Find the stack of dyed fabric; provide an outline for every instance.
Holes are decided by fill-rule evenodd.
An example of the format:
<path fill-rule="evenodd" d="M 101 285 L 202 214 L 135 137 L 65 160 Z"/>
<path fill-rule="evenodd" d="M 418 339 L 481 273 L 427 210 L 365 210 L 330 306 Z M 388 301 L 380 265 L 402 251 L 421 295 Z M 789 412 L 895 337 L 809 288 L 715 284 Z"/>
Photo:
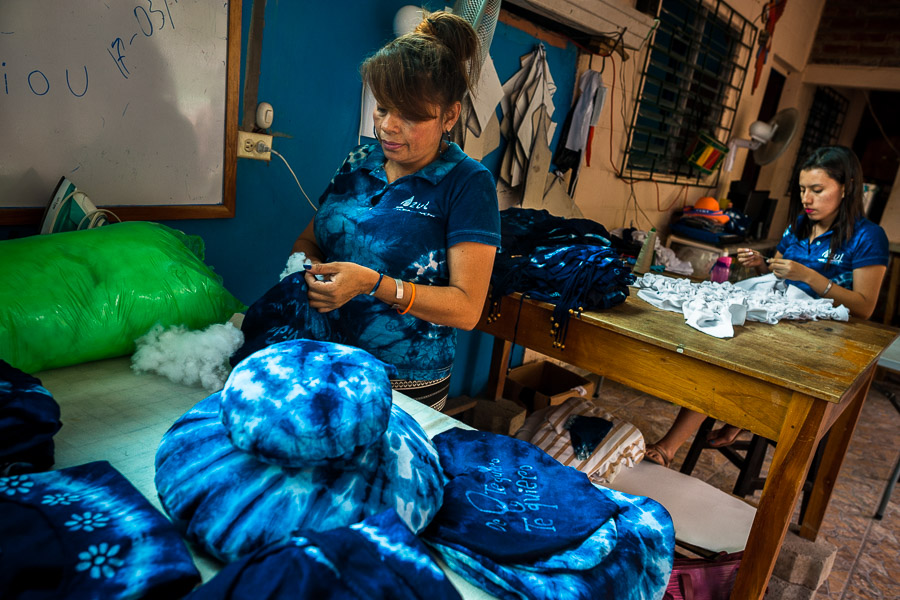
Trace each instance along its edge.
<path fill-rule="evenodd" d="M 513 600 L 573 600 L 611 598 L 618 600 L 646 600 L 662 598 L 671 574 L 674 548 L 674 531 L 671 517 L 662 505 L 650 499 L 625 494 L 592 485 L 584 473 L 562 465 L 529 442 L 485 432 L 451 429 L 434 437 L 446 478 L 443 506 L 422 536 L 454 571 L 498 598 Z"/>
<path fill-rule="evenodd" d="M 501 247 L 496 256 L 491 281 L 489 320 L 497 317 L 502 296 L 515 292 L 522 292 L 523 296 L 556 304 L 550 326 L 555 338 L 555 346 L 564 347 L 568 321 L 572 314 L 611 307 L 623 303 L 628 295 L 628 286 L 634 282 L 634 277 L 619 257 L 621 252 L 611 244 L 619 239 L 612 237 L 602 225 L 587 219 L 567 219 L 554 216 L 545 210 L 511 208 L 501 212 Z"/>

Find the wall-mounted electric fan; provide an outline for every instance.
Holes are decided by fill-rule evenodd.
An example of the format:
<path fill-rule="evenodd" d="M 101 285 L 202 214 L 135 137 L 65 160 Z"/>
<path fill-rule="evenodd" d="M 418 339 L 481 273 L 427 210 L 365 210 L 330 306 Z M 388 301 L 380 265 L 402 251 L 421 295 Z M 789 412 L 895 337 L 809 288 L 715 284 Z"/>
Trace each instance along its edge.
<path fill-rule="evenodd" d="M 729 150 L 723 168 L 726 172 L 732 169 L 735 156 L 735 150 L 739 147 L 752 149 L 754 161 L 761 166 L 770 163 L 779 157 L 790 143 L 797 129 L 799 112 L 792 107 L 778 112 L 770 121 L 756 121 L 751 124 L 749 130 L 751 140 L 735 138 L 728 143 Z"/>

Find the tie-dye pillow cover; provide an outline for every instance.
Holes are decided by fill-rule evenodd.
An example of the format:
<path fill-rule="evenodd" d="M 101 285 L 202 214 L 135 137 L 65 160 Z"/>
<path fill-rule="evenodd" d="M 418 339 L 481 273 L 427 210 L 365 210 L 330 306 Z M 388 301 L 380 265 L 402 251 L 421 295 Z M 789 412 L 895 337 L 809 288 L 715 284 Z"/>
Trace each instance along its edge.
<path fill-rule="evenodd" d="M 320 532 L 309 530 L 296 532 L 287 542 L 265 547 L 227 566 L 211 580 L 194 591 L 186 600 L 293 600 L 301 598 L 327 598 L 335 600 L 459 600 L 460 596 L 421 540 L 414 536 L 394 510 L 390 509 L 351 526 Z"/>
<path fill-rule="evenodd" d="M 350 525 L 392 507 L 414 532 L 420 532 L 430 521 L 442 503 L 443 480 L 436 450 L 418 423 L 400 408 L 391 404 L 391 393 L 385 365 L 363 350 L 324 342 L 295 340 L 275 344 L 251 355 L 234 368 L 223 390 L 204 399 L 178 420 L 163 437 L 156 456 L 156 486 L 163 507 L 190 539 L 221 560 L 234 561 L 267 544 L 283 542 L 297 529 L 326 530 Z"/>
<path fill-rule="evenodd" d="M 590 600 L 600 598 L 623 600 L 661 600 L 672 570 L 674 550 L 674 530 L 671 517 L 662 505 L 650 499 L 593 486 L 584 473 L 564 466 L 533 445 L 515 438 L 484 432 L 450 429 L 433 438 L 448 480 L 443 507 L 421 537 L 437 550 L 451 569 L 497 598 L 513 600 Z"/>
<path fill-rule="evenodd" d="M 86 600 L 136 600 L 146 598 L 181 598 L 201 581 L 184 542 L 170 522 L 127 480 L 107 462 L 101 461 L 44 473 L 0 477 L 0 596 L 7 598 Z"/>

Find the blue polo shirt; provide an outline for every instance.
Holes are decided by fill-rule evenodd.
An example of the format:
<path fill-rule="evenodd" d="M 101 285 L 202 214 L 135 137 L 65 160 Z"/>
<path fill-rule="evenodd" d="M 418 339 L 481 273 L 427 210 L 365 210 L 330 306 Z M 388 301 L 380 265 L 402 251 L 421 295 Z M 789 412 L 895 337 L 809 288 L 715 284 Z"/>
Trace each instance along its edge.
<path fill-rule="evenodd" d="M 456 144 L 451 143 L 438 159 L 415 173 L 388 183 L 384 167 L 385 157 L 379 144 L 360 146 L 350 153 L 319 200 L 320 207 L 315 219 L 316 241 L 328 261 L 350 261 L 386 274 L 382 284 L 394 288 L 393 277 L 425 286 L 446 286 L 449 282 L 447 249 L 461 242 L 476 242 L 496 247 L 500 246 L 500 219 L 495 184 L 490 172 L 478 162 L 466 156 Z M 341 307 L 337 325 L 345 342 L 364 349 L 398 368 L 401 379 L 420 380 L 438 379 L 450 374 L 455 353 L 455 328 L 437 325 L 408 315 L 400 315 L 388 305 L 370 296 L 360 295 Z"/>
<path fill-rule="evenodd" d="M 789 225 L 776 249 L 784 258 L 798 262 L 826 276 L 837 285 L 852 290 L 853 284 L 853 270 L 872 265 L 888 265 L 889 257 L 889 243 L 883 228 L 862 217 L 856 222 L 852 239 L 839 248 L 828 265 L 828 259 L 833 231 L 830 230 L 817 237 L 811 242 L 807 239 L 799 239 L 793 232 L 794 227 Z M 789 284 L 795 285 L 814 298 L 820 297 L 807 284 L 797 281 L 787 280 Z M 801 215 L 797 221 L 798 225 L 801 219 L 807 219 L 807 215 Z"/>

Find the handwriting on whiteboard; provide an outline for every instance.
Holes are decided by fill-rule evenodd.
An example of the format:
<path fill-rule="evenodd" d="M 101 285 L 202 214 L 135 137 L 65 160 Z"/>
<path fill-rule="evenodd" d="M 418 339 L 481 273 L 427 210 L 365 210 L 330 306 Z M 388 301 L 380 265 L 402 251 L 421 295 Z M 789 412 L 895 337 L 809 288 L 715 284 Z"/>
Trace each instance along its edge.
<path fill-rule="evenodd" d="M 131 73 L 128 68 L 128 48 L 144 39 L 167 30 L 174 30 L 176 26 L 172 14 L 170 4 L 177 4 L 179 0 L 144 0 L 133 8 L 135 31 L 127 33 L 125 38 L 116 36 L 106 49 L 114 65 L 126 80 Z M 40 69 L 34 69 L 20 76 L 6 72 L 7 63 L 3 60 L 0 64 L 3 76 L 3 91 L 6 96 L 18 91 L 16 85 L 21 85 L 21 90 L 26 90 L 36 96 L 45 96 L 57 85 Z M 89 92 L 90 76 L 87 65 L 65 67 L 65 84 L 69 94 L 77 98 L 83 97 Z M 9 36 L 16 32 L 3 31 Z"/>

